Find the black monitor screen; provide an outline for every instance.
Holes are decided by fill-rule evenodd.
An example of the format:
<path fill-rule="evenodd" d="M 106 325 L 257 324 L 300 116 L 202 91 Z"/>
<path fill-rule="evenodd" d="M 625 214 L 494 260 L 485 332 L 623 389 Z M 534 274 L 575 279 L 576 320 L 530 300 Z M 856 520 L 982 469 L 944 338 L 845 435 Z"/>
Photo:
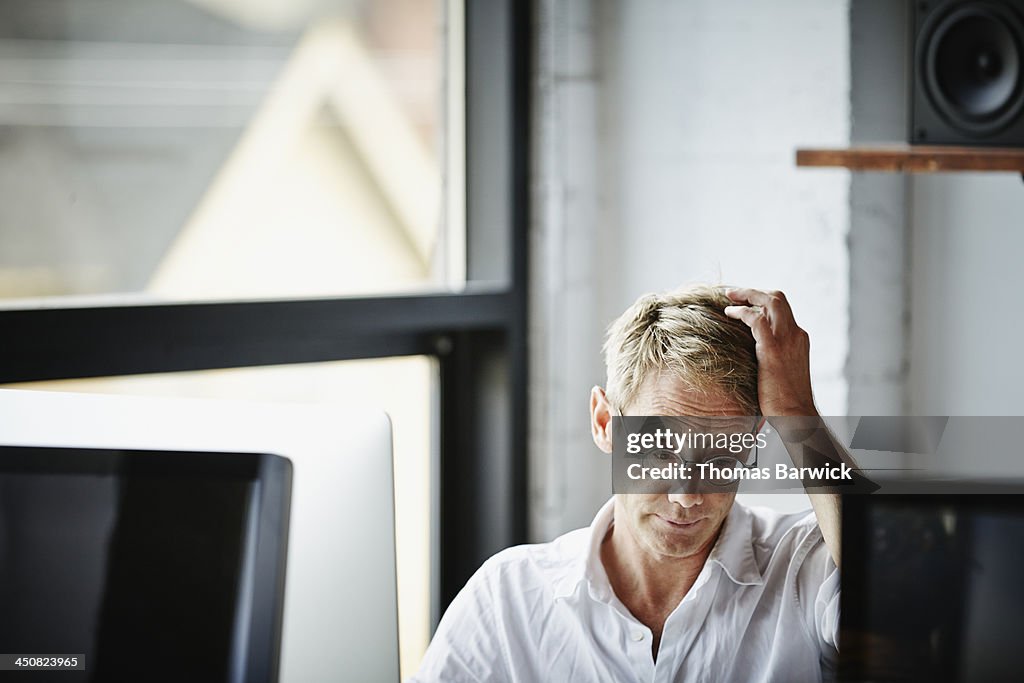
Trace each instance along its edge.
<path fill-rule="evenodd" d="M 843 556 L 841 610 L 840 672 L 841 680 L 902 681 L 985 681 L 991 683 L 1024 680 L 1024 664 L 1017 655 L 1024 642 L 1021 619 L 1024 614 L 1024 586 L 1020 572 L 1024 564 L 1024 496 L 1018 494 L 848 496 L 843 498 Z"/>
<path fill-rule="evenodd" d="M 31 655 L 84 655 L 84 671 L 25 673 L 35 681 L 173 680 L 236 681 L 276 680 L 282 603 L 290 475 L 289 461 L 273 455 L 126 451 L 2 447 L 0 457 L 0 653 Z"/>

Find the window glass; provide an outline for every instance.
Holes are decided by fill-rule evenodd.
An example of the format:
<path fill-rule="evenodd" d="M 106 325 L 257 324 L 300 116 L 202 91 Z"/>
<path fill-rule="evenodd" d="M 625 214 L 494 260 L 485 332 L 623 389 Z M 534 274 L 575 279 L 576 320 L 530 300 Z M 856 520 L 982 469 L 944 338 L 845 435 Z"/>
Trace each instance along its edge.
<path fill-rule="evenodd" d="M 0 0 L 0 300 L 112 294 L 147 300 L 207 300 L 325 296 L 459 288 L 465 276 L 459 173 L 444 170 L 462 158 L 460 3 L 425 0 Z"/>

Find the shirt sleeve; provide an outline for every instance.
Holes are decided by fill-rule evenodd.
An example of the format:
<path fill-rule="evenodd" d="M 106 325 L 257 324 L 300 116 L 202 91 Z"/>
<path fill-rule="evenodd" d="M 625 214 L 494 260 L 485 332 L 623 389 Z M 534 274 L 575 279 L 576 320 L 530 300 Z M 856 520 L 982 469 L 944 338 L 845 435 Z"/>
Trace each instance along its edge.
<path fill-rule="evenodd" d="M 407 683 L 497 683 L 509 680 L 503 651 L 500 640 L 501 634 L 496 625 L 494 595 L 487 578 L 491 570 L 489 564 L 485 564 L 473 576 L 448 607 L 426 652 L 419 670 Z"/>
<path fill-rule="evenodd" d="M 824 646 L 829 647 L 838 652 L 839 634 L 840 592 L 840 572 L 832 560 L 831 556 L 826 546 L 825 548 L 826 562 L 827 566 L 825 579 L 822 583 L 815 600 L 815 621 L 818 633 Z"/>
<path fill-rule="evenodd" d="M 813 545 L 807 553 L 799 573 L 799 598 L 804 610 L 805 617 L 826 661 L 835 659 L 838 653 L 840 601 L 840 572 L 833 560 L 829 550 L 816 527 L 807 541 Z"/>

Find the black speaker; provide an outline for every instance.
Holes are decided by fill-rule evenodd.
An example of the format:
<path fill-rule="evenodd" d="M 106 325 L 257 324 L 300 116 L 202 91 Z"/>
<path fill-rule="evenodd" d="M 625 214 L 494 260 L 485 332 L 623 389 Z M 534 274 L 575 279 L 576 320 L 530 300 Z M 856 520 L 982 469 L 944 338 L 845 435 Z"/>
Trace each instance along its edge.
<path fill-rule="evenodd" d="M 1024 0 L 923 0 L 912 2 L 910 62 L 912 66 L 909 141 L 915 144 L 949 144 L 1024 147 Z"/>

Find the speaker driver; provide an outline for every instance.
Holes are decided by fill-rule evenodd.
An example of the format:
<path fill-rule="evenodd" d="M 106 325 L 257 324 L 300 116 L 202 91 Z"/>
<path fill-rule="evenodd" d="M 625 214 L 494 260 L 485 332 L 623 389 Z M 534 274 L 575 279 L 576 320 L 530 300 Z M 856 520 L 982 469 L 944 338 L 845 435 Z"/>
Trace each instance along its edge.
<path fill-rule="evenodd" d="M 998 133 L 1016 118 L 1024 104 L 1022 74 L 1022 45 L 1024 41 L 1024 29 L 1016 15 L 1006 7 L 994 3 L 974 2 L 954 5 L 948 13 L 935 13 L 926 24 L 917 47 L 918 72 L 923 82 L 926 95 L 937 112 L 949 125 L 967 135 L 975 137 L 986 137 Z"/>

